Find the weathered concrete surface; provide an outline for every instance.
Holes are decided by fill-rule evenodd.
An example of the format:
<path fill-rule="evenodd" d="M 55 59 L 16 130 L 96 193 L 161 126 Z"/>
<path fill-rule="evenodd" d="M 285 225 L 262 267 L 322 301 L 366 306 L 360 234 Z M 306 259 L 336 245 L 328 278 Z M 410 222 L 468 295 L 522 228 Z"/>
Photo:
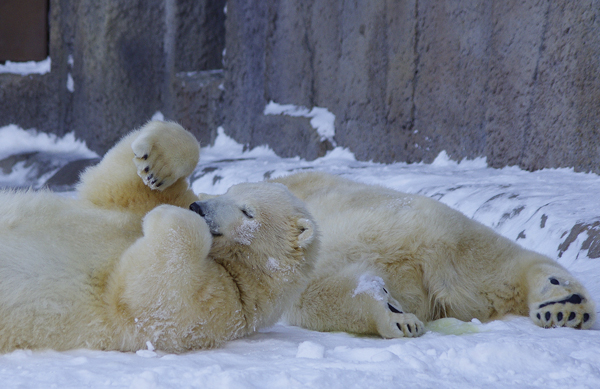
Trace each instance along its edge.
<path fill-rule="evenodd" d="M 192 0 L 136 0 L 121 2 L 102 0 L 83 0 L 76 2 L 65 0 L 50 0 L 50 53 L 52 68 L 50 74 L 21 76 L 9 74 L 0 74 L 0 126 L 13 123 L 24 127 L 62 134 L 73 131 L 95 151 L 103 153 L 131 129 L 141 126 L 160 110 L 167 119 L 186 121 L 176 115 L 181 112 L 177 99 L 182 93 L 176 74 L 182 71 L 194 71 L 221 64 L 224 38 L 224 31 L 213 27 L 217 20 L 211 12 L 222 15 L 219 23 L 224 27 L 223 0 L 211 0 L 203 2 Z M 210 31 L 199 37 L 198 30 L 193 28 L 197 20 Z M 66 85 L 70 76 L 73 81 L 72 91 Z M 210 47 L 206 49 L 196 49 L 199 45 Z M 220 34 L 220 38 L 214 38 L 215 34 Z"/>
<path fill-rule="evenodd" d="M 72 74 L 75 85 L 73 95 L 71 126 L 77 130 L 86 129 L 84 138 L 96 149 L 105 150 L 118 141 L 123 134 L 146 121 L 163 106 L 162 96 L 165 90 L 166 62 L 164 43 L 166 28 L 164 23 L 156 23 L 165 18 L 163 1 L 156 0 L 135 0 L 124 2 L 114 2 L 90 0 L 80 1 L 77 11 L 75 34 L 73 45 L 73 65 Z"/>
<path fill-rule="evenodd" d="M 228 113 L 225 127 L 235 138 L 252 146 L 268 142 L 280 155 L 291 155 L 289 141 L 296 140 L 308 159 L 320 153 L 313 137 L 289 137 L 289 132 L 308 133 L 314 130 L 300 122 L 292 125 L 292 118 L 276 125 L 274 117 L 264 117 L 261 112 L 270 100 L 283 104 L 325 107 L 336 115 L 336 142 L 353 150 L 358 158 L 382 161 L 430 161 L 444 149 L 454 159 L 486 156 L 491 166 L 519 165 L 528 169 L 571 165 L 578 170 L 599 172 L 600 84 L 600 7 L 599 1 L 561 2 L 527 0 L 518 3 L 486 0 L 471 0 L 458 2 L 374 0 L 369 2 L 296 0 L 243 1 L 230 0 L 228 4 L 226 74 Z"/>
<path fill-rule="evenodd" d="M 225 45 L 225 15 L 224 8 L 227 0 L 168 0 L 174 3 L 176 18 L 174 22 L 176 26 L 175 37 L 175 68 L 177 72 L 188 71 L 203 71 L 223 68 L 222 61 L 223 49 Z"/>
<path fill-rule="evenodd" d="M 223 70 L 208 70 L 197 72 L 180 72 L 175 75 L 172 88 L 174 95 L 173 117 L 185 128 L 194 134 L 203 147 L 213 143 L 217 133 L 217 126 L 224 122 L 223 111 Z"/>

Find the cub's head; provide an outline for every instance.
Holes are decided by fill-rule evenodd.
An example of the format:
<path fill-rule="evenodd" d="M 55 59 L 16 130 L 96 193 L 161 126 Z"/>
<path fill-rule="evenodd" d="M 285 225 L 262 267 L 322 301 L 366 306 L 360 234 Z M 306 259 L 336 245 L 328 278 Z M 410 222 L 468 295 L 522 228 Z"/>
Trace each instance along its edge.
<path fill-rule="evenodd" d="M 266 272 L 279 269 L 312 266 L 316 253 L 318 239 L 316 226 L 304 203 L 297 198 L 282 184 L 263 182 L 259 183 L 244 183 L 233 186 L 224 194 L 205 201 L 199 201 L 190 205 L 190 209 L 204 218 L 213 236 L 211 256 L 217 260 L 251 261 L 247 265 L 261 269 Z M 306 262 L 302 265 L 295 263 L 299 261 Z"/>

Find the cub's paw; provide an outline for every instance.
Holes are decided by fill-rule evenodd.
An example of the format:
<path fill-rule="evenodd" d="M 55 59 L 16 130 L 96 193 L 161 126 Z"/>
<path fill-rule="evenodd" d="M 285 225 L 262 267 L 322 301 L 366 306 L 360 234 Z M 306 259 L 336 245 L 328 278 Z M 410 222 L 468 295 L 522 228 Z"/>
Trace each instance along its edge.
<path fill-rule="evenodd" d="M 536 302 L 530 305 L 530 317 L 537 325 L 545 328 L 554 327 L 568 327 L 580 329 L 589 329 L 593 324 L 595 320 L 595 305 L 587 296 L 583 291 L 575 291 L 579 288 L 573 286 L 569 281 L 555 277 L 550 277 L 548 281 L 550 285 L 548 288 L 552 289 L 552 295 L 562 294 L 562 297 L 556 298 L 556 297 L 546 301 Z"/>
<path fill-rule="evenodd" d="M 168 187 L 181 178 L 189 176 L 198 163 L 199 155 L 199 146 L 197 140 L 188 132 L 180 126 L 174 123 L 154 121 L 148 123 L 140 130 L 140 134 L 131 145 L 134 155 L 133 161 L 137 169 L 138 174 L 145 184 L 152 189 L 161 191 Z"/>
<path fill-rule="evenodd" d="M 151 236 L 154 243 L 162 245 L 167 249 L 177 246 L 184 246 L 201 243 L 201 246 L 210 248 L 212 241 L 212 235 L 204 219 L 193 212 L 176 206 L 164 204 L 153 209 L 144 217 L 142 225 L 144 236 Z M 166 240 L 167 244 L 160 243 Z"/>

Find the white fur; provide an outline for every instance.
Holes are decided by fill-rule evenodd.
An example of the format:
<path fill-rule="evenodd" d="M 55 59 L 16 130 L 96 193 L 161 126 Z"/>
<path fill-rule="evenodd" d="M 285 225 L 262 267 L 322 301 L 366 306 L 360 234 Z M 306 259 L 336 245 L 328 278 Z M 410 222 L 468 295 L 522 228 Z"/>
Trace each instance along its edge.
<path fill-rule="evenodd" d="M 0 191 L 0 353 L 19 348 L 67 350 L 81 347 L 109 350 L 134 351 L 151 347 L 169 352 L 180 352 L 219 345 L 225 341 L 248 334 L 263 326 L 273 324 L 304 286 L 315 256 L 318 242 L 315 228 L 308 235 L 304 226 L 313 223 L 303 204 L 280 184 L 243 184 L 211 200 L 220 224 L 209 226 L 204 218 L 187 208 L 198 199 L 188 188 L 187 177 L 198 162 L 198 144 L 188 132 L 174 123 L 151 122 L 141 129 L 131 133 L 108 152 L 100 164 L 87 170 L 82 176 L 77 199 L 65 198 L 49 192 Z M 244 206 L 252 207 L 253 219 L 248 221 L 240 210 Z M 213 226 L 224 233 L 220 236 L 211 236 Z"/>
<path fill-rule="evenodd" d="M 524 249 L 485 226 L 430 198 L 402 193 L 382 187 L 365 185 L 324 173 L 308 172 L 280 178 L 273 181 L 282 183 L 307 204 L 322 232 L 322 247 L 311 282 L 287 315 L 290 322 L 312 329 L 380 334 L 385 337 L 422 335 L 422 322 L 449 316 L 467 321 L 473 318 L 488 321 L 508 314 L 529 315 L 536 324 L 546 327 L 561 326 L 589 328 L 595 320 L 594 304 L 585 288 L 563 268 L 551 259 Z M 365 274 L 382 279 L 385 285 L 380 287 L 372 282 L 367 293 L 357 293 L 361 290 L 360 278 Z M 583 299 L 577 304 L 577 296 L 568 302 L 562 302 L 575 294 Z"/>

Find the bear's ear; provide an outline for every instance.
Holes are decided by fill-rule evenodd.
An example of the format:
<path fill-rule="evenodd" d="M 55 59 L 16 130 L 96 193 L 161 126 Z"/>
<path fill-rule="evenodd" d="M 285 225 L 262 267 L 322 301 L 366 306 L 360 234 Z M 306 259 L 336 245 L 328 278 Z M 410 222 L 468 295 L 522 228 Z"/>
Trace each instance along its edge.
<path fill-rule="evenodd" d="M 299 247 L 304 248 L 310 244 L 313 240 L 315 235 L 315 228 L 314 223 L 310 220 L 305 218 L 301 218 L 297 220 L 297 225 L 300 233 L 298 237 L 298 243 Z"/>

